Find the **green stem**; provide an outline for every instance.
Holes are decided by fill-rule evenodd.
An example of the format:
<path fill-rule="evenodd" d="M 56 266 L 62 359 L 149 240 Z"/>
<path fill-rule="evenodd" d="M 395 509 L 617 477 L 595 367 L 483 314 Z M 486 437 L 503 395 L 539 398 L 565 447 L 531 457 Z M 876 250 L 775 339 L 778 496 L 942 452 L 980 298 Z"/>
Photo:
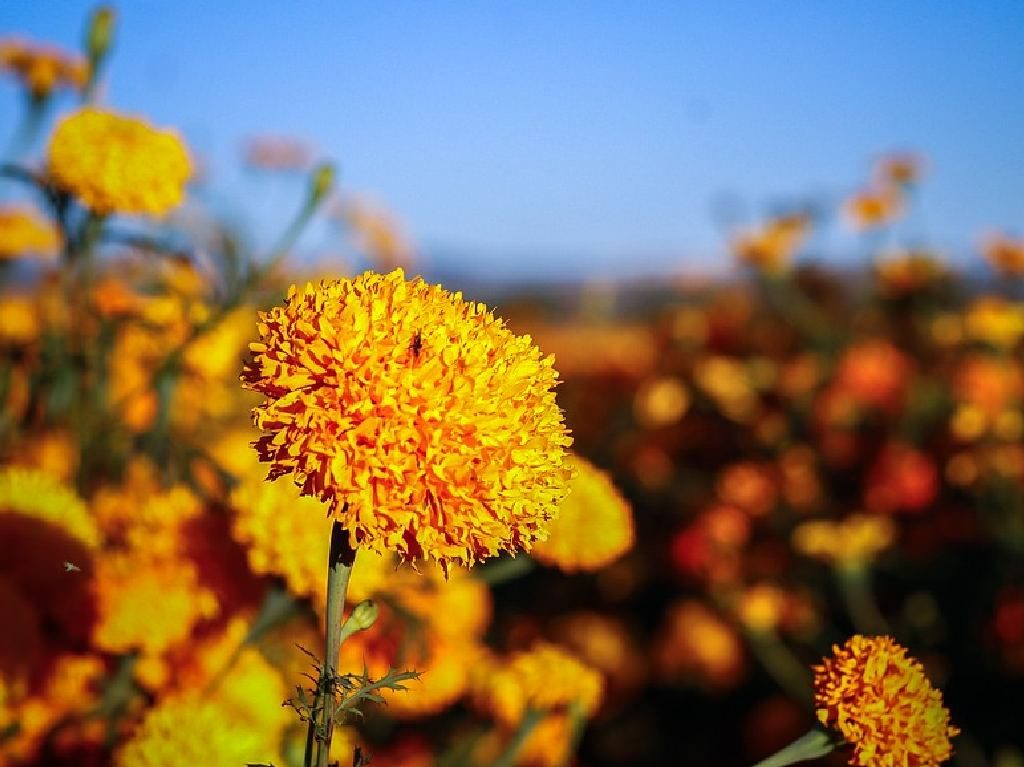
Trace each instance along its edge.
<path fill-rule="evenodd" d="M 317 744 L 316 767 L 327 767 L 333 733 L 336 701 L 335 692 L 335 679 L 338 667 L 342 637 L 342 620 L 348 583 L 355 557 L 355 550 L 350 546 L 348 533 L 336 519 L 332 526 L 328 569 L 325 656 L 321 670 L 313 711 L 310 718 L 309 726 Z M 306 767 L 310 767 L 310 732 L 307 731 Z M 318 712 L 321 712 L 321 727 L 317 727 Z"/>
<path fill-rule="evenodd" d="M 891 629 L 878 607 L 871 590 L 869 573 L 864 567 L 848 568 L 841 567 L 834 570 L 838 586 L 851 619 L 858 632 L 867 635 L 880 635 L 891 634 Z"/>
<path fill-rule="evenodd" d="M 527 555 L 521 553 L 516 556 L 507 556 L 494 560 L 483 566 L 474 568 L 472 573 L 475 578 L 492 587 L 515 580 L 531 572 L 535 567 L 535 561 Z"/>
<path fill-rule="evenodd" d="M 758 763 L 753 767 L 783 767 L 800 762 L 819 758 L 833 751 L 837 744 L 830 734 L 820 729 L 815 728 L 786 747 Z"/>
<path fill-rule="evenodd" d="M 515 763 L 522 748 L 527 739 L 536 727 L 543 719 L 545 715 L 543 711 L 529 708 L 525 713 L 516 732 L 502 754 L 492 763 L 491 767 L 512 767 Z"/>
<path fill-rule="evenodd" d="M 747 631 L 748 642 L 754 654 L 766 670 L 789 695 L 799 702 L 809 704 L 811 700 L 811 677 L 804 665 L 800 663 L 774 632 L 768 631 Z"/>

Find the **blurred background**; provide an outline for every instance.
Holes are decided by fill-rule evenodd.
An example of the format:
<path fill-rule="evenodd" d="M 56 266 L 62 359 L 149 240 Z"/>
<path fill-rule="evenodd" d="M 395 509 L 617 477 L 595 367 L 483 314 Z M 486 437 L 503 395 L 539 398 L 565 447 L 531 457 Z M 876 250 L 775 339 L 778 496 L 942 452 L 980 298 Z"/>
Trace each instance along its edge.
<path fill-rule="evenodd" d="M 1024 767 L 1024 155 L 1024 5 L 1018 2 L 709 4 L 375 3 L 278 4 L 121 2 L 113 9 L 111 46 L 88 56 L 97 25 L 93 2 L 5 2 L 0 10 L 0 614 L 11 629 L 0 633 L 0 765 L 301 764 L 304 725 L 280 702 L 291 695 L 311 660 L 295 647 L 319 648 L 327 535 L 321 507 L 296 514 L 285 481 L 268 484 L 251 448 L 253 397 L 237 383 L 260 310 L 281 302 L 289 283 L 402 267 L 487 304 L 557 361 L 559 396 L 583 470 L 547 547 L 443 576 L 357 563 L 356 592 L 383 605 L 377 626 L 348 643 L 352 668 L 419 667 L 424 679 L 344 728 L 336 759 L 349 765 L 357 743 L 381 766 L 752 765 L 808 730 L 815 720 L 810 669 L 851 634 L 891 634 L 921 661 L 961 729 L 952 763 L 966 767 Z M 154 211 L 90 209 L 89 188 L 61 181 L 55 126 L 88 103 L 171 130 L 187 151 L 192 174 L 174 183 L 160 156 L 132 169 L 138 193 L 167 184 L 182 203 Z M 502 709 L 494 680 L 549 642 L 580 661 L 588 697 L 552 707 L 520 740 L 525 714 Z M 115 179 L 133 162 L 128 149 L 104 166 Z M 72 157 L 101 151 L 90 139 Z"/>

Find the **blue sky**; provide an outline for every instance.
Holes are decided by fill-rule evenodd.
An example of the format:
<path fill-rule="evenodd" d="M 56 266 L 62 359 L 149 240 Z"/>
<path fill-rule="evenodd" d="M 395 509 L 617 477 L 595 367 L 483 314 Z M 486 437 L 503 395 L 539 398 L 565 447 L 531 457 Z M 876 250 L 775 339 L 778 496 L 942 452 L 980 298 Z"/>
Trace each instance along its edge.
<path fill-rule="evenodd" d="M 867 178 L 873 157 L 889 149 L 912 149 L 928 155 L 931 168 L 917 214 L 903 231 L 962 257 L 988 227 L 1024 229 L 1024 3 L 1016 2 L 631 2 L 322 2 L 276 3 L 141 0 L 119 3 L 119 39 L 109 75 L 109 104 L 182 129 L 192 146 L 210 160 L 220 197 L 260 232 L 276 229 L 275 214 L 294 191 L 240 172 L 240 140 L 261 133 L 298 135 L 341 164 L 344 184 L 388 205 L 429 257 L 483 275 L 627 274 L 721 262 L 723 234 L 713 214 L 724 202 L 753 218 L 781 199 L 848 193 Z M 16 32 L 69 45 L 77 44 L 89 1 L 3 0 L 0 33 Z M 17 109 L 16 90 L 7 81 L 0 86 L 0 130 L 9 135 Z M 838 234 L 828 243 L 837 253 L 854 246 Z"/>

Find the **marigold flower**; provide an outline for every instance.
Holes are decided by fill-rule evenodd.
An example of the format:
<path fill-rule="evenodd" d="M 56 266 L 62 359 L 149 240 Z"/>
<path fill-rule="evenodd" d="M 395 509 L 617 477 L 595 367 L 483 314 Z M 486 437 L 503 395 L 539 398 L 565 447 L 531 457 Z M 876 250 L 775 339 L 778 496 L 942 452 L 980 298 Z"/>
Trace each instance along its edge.
<path fill-rule="evenodd" d="M 1017 277 L 1024 275 L 1024 239 L 1019 238 L 1015 239 L 1001 233 L 997 233 L 986 238 L 982 244 L 982 251 L 990 266 L 1004 276 Z"/>
<path fill-rule="evenodd" d="M 939 482 L 938 471 L 934 462 L 927 454 L 902 443 L 891 443 L 881 450 L 866 479 L 864 494 L 865 506 L 870 510 L 888 513 L 893 512 L 920 513 L 934 502 L 939 492 Z"/>
<path fill-rule="evenodd" d="M 61 246 L 61 238 L 55 226 L 32 208 L 24 206 L 0 205 L 0 260 L 31 256 L 46 258 L 55 257 Z"/>
<path fill-rule="evenodd" d="M 964 328 L 968 338 L 1002 349 L 1010 349 L 1016 346 L 1024 335 L 1024 305 L 1016 302 L 1011 302 L 996 296 L 984 296 L 974 301 L 968 308 L 964 317 Z"/>
<path fill-rule="evenodd" d="M 912 370 L 911 365 L 905 354 L 889 342 L 881 340 L 865 340 L 849 347 L 837 364 L 835 375 L 835 385 L 838 390 L 853 397 L 858 403 L 888 410 L 896 409 L 901 405 Z"/>
<path fill-rule="evenodd" d="M 802 523 L 793 532 L 793 545 L 796 550 L 805 555 L 845 569 L 858 568 L 869 562 L 893 543 L 895 536 L 895 527 L 890 518 L 872 514 L 853 514 L 840 521 L 824 520 L 813 520 Z"/>
<path fill-rule="evenodd" d="M 561 505 L 558 516 L 550 522 L 548 539 L 535 544 L 532 554 L 540 562 L 557 567 L 566 572 L 591 572 L 602 568 L 620 557 L 632 547 L 634 540 L 634 528 L 631 508 L 613 483 L 609 475 L 575 454 L 568 461 L 577 473 L 570 485 L 570 492 Z"/>
<path fill-rule="evenodd" d="M 816 714 L 823 725 L 836 728 L 853 748 L 851 764 L 863 767 L 936 767 L 952 755 L 951 739 L 960 731 L 949 723 L 949 713 L 943 704 L 941 692 L 932 687 L 920 663 L 907 656 L 905 649 L 888 636 L 872 637 L 854 635 L 842 647 L 834 646 L 833 655 L 814 668 Z"/>
<path fill-rule="evenodd" d="M 185 696 L 163 701 L 149 712 L 132 738 L 117 751 L 114 760 L 115 767 L 179 767 L 183 765 L 216 765 L 267 763 L 275 756 L 276 749 L 268 747 L 266 735 L 253 726 L 238 722 L 233 710 L 215 702 Z"/>
<path fill-rule="evenodd" d="M 767 222 L 761 229 L 743 233 L 733 243 L 733 251 L 739 261 L 770 273 L 779 272 L 786 268 L 805 240 L 810 229 L 810 218 L 803 214 L 793 214 L 775 218 Z"/>
<path fill-rule="evenodd" d="M 910 152 L 895 152 L 880 159 L 875 168 L 875 175 L 878 183 L 885 187 L 903 188 L 914 185 L 919 181 L 925 170 L 925 160 L 920 156 Z"/>
<path fill-rule="evenodd" d="M 13 39 L 0 40 L 0 68 L 9 72 L 22 82 L 34 100 L 43 101 L 58 87 L 81 89 L 88 80 L 89 70 L 88 63 L 81 57 L 68 54 L 54 47 Z"/>
<path fill-rule="evenodd" d="M 99 533 L 93 520 L 81 499 L 52 475 L 33 469 L 11 467 L 0 470 L 0 513 L 13 513 L 37 519 L 59 528 L 73 538 L 90 549 L 96 548 L 99 543 Z"/>
<path fill-rule="evenodd" d="M 603 683 L 601 675 L 559 646 L 545 642 L 538 642 L 531 649 L 515 653 L 505 661 L 476 664 L 474 686 L 478 705 L 493 715 L 502 726 L 516 727 L 527 710 L 563 713 L 574 703 L 586 717 L 593 713 L 601 702 Z"/>
<path fill-rule="evenodd" d="M 567 490 L 566 448 L 571 443 L 553 393 L 557 380 L 552 358 L 543 356 L 528 337 L 515 336 L 484 307 L 418 279 L 407 281 L 401 269 L 386 275 L 367 273 L 355 278 L 291 288 L 285 305 L 260 315 L 261 342 L 250 344 L 254 355 L 243 371 L 244 386 L 266 395 L 266 402 L 254 409 L 254 422 L 268 433 L 255 443 L 262 460 L 270 463 L 270 480 L 291 473 L 301 494 L 321 498 L 348 530 L 353 544 L 381 552 L 394 550 L 404 559 L 426 558 L 468 564 L 505 550 L 528 549 L 545 530 Z"/>
<path fill-rule="evenodd" d="M 903 200 L 899 190 L 892 187 L 885 187 L 880 189 L 867 189 L 853 195 L 844 205 L 844 212 L 852 225 L 859 230 L 868 230 L 878 228 L 891 222 L 903 212 Z"/>
<path fill-rule="evenodd" d="M 690 395 L 682 382 L 676 377 L 659 377 L 648 380 L 640 387 L 634 400 L 634 411 L 637 417 L 644 425 L 654 428 L 676 423 L 683 417 L 690 405 Z"/>
<path fill-rule="evenodd" d="M 162 216 L 182 202 L 185 184 L 193 171 L 185 145 L 174 131 L 155 129 L 142 120 L 91 107 L 86 107 L 62 119 L 55 129 L 48 149 L 48 170 L 55 185 L 72 194 L 93 211 L 100 214 L 118 213 Z"/>

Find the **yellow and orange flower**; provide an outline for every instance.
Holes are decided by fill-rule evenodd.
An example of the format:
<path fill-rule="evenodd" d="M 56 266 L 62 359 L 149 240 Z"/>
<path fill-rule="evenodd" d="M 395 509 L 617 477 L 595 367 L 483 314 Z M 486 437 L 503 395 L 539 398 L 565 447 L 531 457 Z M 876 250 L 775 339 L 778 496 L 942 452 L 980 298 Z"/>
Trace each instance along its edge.
<path fill-rule="evenodd" d="M 746 665 L 742 641 L 735 630 L 719 616 L 701 603 L 685 599 L 670 606 L 654 646 L 654 661 L 659 672 L 671 678 L 682 676 L 691 677 L 713 689 L 726 689 L 735 685 L 741 678 Z"/>
<path fill-rule="evenodd" d="M 30 207 L 5 205 L 0 207 L 0 260 L 31 256 L 46 258 L 55 257 L 61 246 L 61 238 L 55 226 Z"/>
<path fill-rule="evenodd" d="M 577 474 L 570 484 L 570 493 L 562 503 L 557 517 L 550 522 L 548 539 L 535 543 L 532 554 L 539 562 L 557 567 L 566 572 L 595 571 L 611 563 L 629 550 L 634 543 L 634 528 L 631 508 L 607 474 L 575 454 L 569 461 Z"/>
<path fill-rule="evenodd" d="M 843 569 L 856 569 L 869 563 L 880 553 L 893 544 L 896 529 L 890 517 L 868 514 L 853 514 L 840 521 L 824 520 L 812 520 L 801 523 L 793 532 L 793 544 L 795 549 L 803 555 L 814 558 Z"/>
<path fill-rule="evenodd" d="M 57 88 L 81 89 L 85 86 L 89 75 L 89 66 L 86 60 L 53 47 L 16 39 L 9 39 L 0 40 L 0 68 L 9 72 L 21 81 L 34 100 L 43 101 Z"/>
<path fill-rule="evenodd" d="M 543 356 L 528 337 L 515 336 L 484 307 L 418 279 L 408 281 L 401 269 L 386 275 L 372 274 L 290 290 L 285 305 L 260 315 L 261 342 L 251 344 L 253 358 L 244 367 L 243 384 L 267 397 L 254 411 L 255 424 L 267 433 L 255 443 L 262 460 L 271 464 L 270 479 L 291 473 L 300 493 L 321 498 L 348 530 L 353 545 L 397 553 L 404 559 L 432 558 L 442 563 L 469 563 L 505 551 L 528 549 L 544 532 L 567 490 L 566 448 L 571 444 L 553 393 L 557 380 L 552 358 Z"/>
<path fill-rule="evenodd" d="M 960 731 L 949 723 L 949 711 L 944 707 L 941 692 L 933 688 L 919 662 L 907 656 L 907 650 L 889 637 L 867 637 L 856 634 L 841 647 L 834 646 L 832 656 L 824 659 L 822 665 L 815 667 L 814 687 L 817 716 L 823 725 L 837 729 L 853 749 L 851 764 L 861 767 L 891 767 L 895 765 L 914 765 L 918 767 L 936 767 L 949 758 L 952 752 L 951 739 Z"/>
<path fill-rule="evenodd" d="M 1024 238 L 1014 238 L 1002 233 L 991 235 L 985 239 L 982 245 L 983 254 L 992 268 L 1004 276 L 1017 277 L 1024 275 Z"/>
<path fill-rule="evenodd" d="M 744 233 L 735 239 L 732 247 L 737 259 L 742 263 L 752 266 L 769 273 L 778 273 L 788 266 L 810 232 L 810 218 L 803 214 L 793 214 L 772 219 L 760 229 Z"/>
<path fill-rule="evenodd" d="M 143 120 L 88 106 L 62 119 L 55 129 L 48 149 L 48 170 L 53 183 L 59 188 L 75 196 L 86 206 L 98 214 L 143 214 L 161 217 L 182 202 L 185 185 L 193 171 L 185 145 L 175 132 L 153 128 Z"/>

